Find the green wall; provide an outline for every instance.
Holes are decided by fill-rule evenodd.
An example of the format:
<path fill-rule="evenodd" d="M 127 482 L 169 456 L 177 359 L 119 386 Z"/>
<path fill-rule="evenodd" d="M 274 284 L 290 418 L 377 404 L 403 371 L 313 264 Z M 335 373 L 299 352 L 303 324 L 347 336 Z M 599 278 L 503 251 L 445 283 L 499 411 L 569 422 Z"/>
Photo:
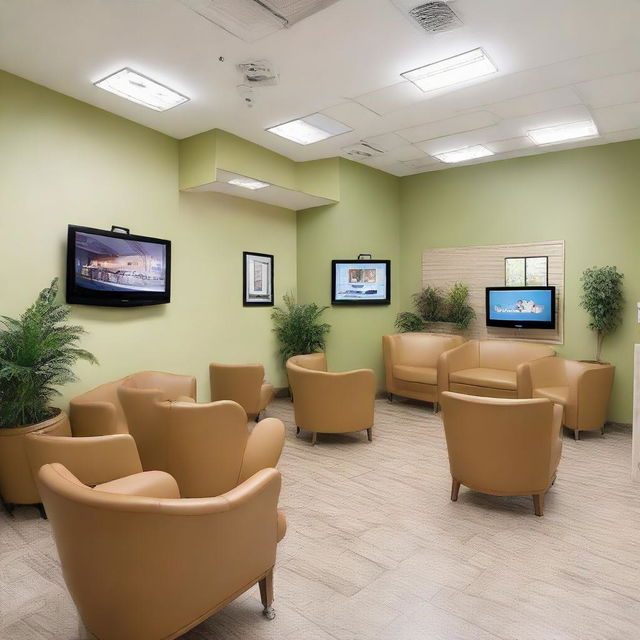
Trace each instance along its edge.
<path fill-rule="evenodd" d="M 340 158 L 340 203 L 305 210 L 298 214 L 298 285 L 300 302 L 315 302 L 321 305 L 331 305 L 331 259 L 355 259 L 361 253 L 372 253 L 374 258 L 392 260 L 392 305 L 376 307 L 332 307 L 325 312 L 324 318 L 332 327 L 328 340 L 327 352 L 330 369 L 336 371 L 360 368 L 373 368 L 378 375 L 379 385 L 383 386 L 381 336 L 392 331 L 398 307 L 397 296 L 400 281 L 398 269 L 399 259 L 399 229 L 398 220 L 400 180 L 389 174 Z"/>
<path fill-rule="evenodd" d="M 0 72 L 0 274 L 0 314 L 18 315 L 56 275 L 63 279 L 67 223 L 107 228 L 113 223 L 130 227 L 133 232 L 173 240 L 172 302 L 168 305 L 131 309 L 73 306 L 72 319 L 90 331 L 82 343 L 99 358 L 101 366 L 77 365 L 80 382 L 65 387 L 61 405 L 70 397 L 99 384 L 141 369 L 156 369 L 198 375 L 200 400 L 208 400 L 208 362 L 216 360 L 230 362 L 256 361 L 266 364 L 267 376 L 279 386 L 286 384 L 279 363 L 268 308 L 242 308 L 242 250 L 275 254 L 276 294 L 296 287 L 296 214 L 292 211 L 213 193 L 178 193 L 178 141 L 6 73 Z"/>
<path fill-rule="evenodd" d="M 636 321 L 636 301 L 640 299 L 640 262 L 638 246 L 640 235 L 640 140 L 456 168 L 413 176 L 401 179 L 401 307 L 409 308 L 411 295 L 421 287 L 421 254 L 427 248 L 560 240 L 565 240 L 565 344 L 557 350 L 566 357 L 580 359 L 594 358 L 594 336 L 587 327 L 588 316 L 579 306 L 581 273 L 589 266 L 616 265 L 625 275 L 626 306 L 623 326 L 605 341 L 602 358 L 616 364 L 616 378 L 610 412 L 612 421 L 630 422 L 632 414 L 633 344 L 640 338 Z"/>

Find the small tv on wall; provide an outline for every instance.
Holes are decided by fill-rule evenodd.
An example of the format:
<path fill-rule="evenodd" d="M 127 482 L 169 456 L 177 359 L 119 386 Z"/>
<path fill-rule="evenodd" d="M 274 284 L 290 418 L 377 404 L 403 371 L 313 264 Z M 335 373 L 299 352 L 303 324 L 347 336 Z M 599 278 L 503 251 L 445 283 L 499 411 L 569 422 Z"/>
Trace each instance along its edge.
<path fill-rule="evenodd" d="M 556 329 L 556 316 L 555 309 L 556 295 L 555 286 L 548 287 L 496 287 L 486 288 L 486 325 L 493 327 L 506 327 L 530 329 Z"/>
<path fill-rule="evenodd" d="M 66 296 L 67 303 L 103 306 L 129 307 L 170 303 L 171 241 L 155 238 L 121 233 L 73 225 L 68 226 Z"/>
<path fill-rule="evenodd" d="M 391 288 L 390 267 L 390 260 L 332 260 L 332 305 L 390 305 Z"/>

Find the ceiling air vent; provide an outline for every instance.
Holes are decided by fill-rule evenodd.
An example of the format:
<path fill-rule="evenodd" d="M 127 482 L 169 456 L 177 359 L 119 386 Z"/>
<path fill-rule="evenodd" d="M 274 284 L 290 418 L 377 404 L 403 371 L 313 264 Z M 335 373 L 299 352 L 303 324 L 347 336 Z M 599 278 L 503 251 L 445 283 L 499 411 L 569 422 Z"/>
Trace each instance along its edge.
<path fill-rule="evenodd" d="M 344 155 L 355 160 L 366 160 L 383 155 L 383 151 L 372 146 L 363 141 L 359 143 L 351 146 L 341 148 Z"/>
<path fill-rule="evenodd" d="M 407 12 L 412 21 L 424 30 L 430 33 L 439 33 L 453 30 L 463 26 L 463 22 L 451 8 L 447 2 L 443 0 L 435 0 L 417 5 L 415 0 L 394 0 L 394 2 L 403 13 Z"/>
<path fill-rule="evenodd" d="M 243 82 L 251 86 L 272 86 L 278 84 L 278 75 L 274 70 L 271 64 L 266 60 L 260 60 L 253 62 L 242 63 L 238 65 L 238 69 L 241 73 L 243 77 Z"/>
<path fill-rule="evenodd" d="M 199 15 L 237 37 L 247 42 L 252 42 L 292 25 L 334 4 L 338 0 L 179 0 L 186 6 Z"/>

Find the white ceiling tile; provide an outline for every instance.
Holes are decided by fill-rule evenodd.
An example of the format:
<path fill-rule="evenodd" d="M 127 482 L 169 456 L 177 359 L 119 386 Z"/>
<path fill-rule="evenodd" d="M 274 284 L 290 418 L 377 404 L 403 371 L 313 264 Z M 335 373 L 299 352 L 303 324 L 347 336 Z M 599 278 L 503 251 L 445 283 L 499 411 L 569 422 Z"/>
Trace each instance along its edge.
<path fill-rule="evenodd" d="M 390 151 L 388 155 L 398 161 L 416 160 L 419 159 L 424 158 L 425 154 L 420 149 L 413 145 L 407 145 L 405 142 L 404 146 L 395 149 Z"/>
<path fill-rule="evenodd" d="M 406 141 L 395 133 L 387 133 L 384 134 L 366 138 L 364 141 L 368 144 L 378 149 L 385 151 L 390 151 L 399 147 L 406 145 Z"/>
<path fill-rule="evenodd" d="M 640 102 L 640 72 L 634 72 L 632 73 L 622 74 L 605 77 L 576 85 L 576 89 L 587 104 L 594 108 L 606 107 L 607 106 Z"/>
<path fill-rule="evenodd" d="M 529 130 L 582 121 L 592 119 L 593 115 L 587 108 L 581 105 L 572 106 L 531 115 L 521 118 L 512 119 L 504 122 L 503 130 L 511 135 L 504 137 L 519 137 L 526 136 Z"/>
<path fill-rule="evenodd" d="M 408 141 L 414 143 L 450 135 L 456 133 L 469 131 L 490 126 L 498 122 L 498 118 L 486 111 L 481 111 L 473 113 L 466 114 L 405 129 L 396 132 Z"/>
<path fill-rule="evenodd" d="M 593 110 L 595 120 L 601 133 L 613 132 L 640 127 L 640 103 L 632 103 L 601 108 Z"/>
<path fill-rule="evenodd" d="M 638 127 L 609 133 L 605 133 L 602 137 L 607 143 L 620 142 L 629 140 L 640 139 L 640 126 Z"/>
<path fill-rule="evenodd" d="M 425 93 L 412 83 L 407 81 L 403 81 L 398 83 L 363 95 L 357 96 L 353 99 L 364 106 L 381 115 L 385 115 L 391 112 L 421 101 L 425 100 Z"/>
<path fill-rule="evenodd" d="M 409 160 L 401 162 L 402 166 L 414 169 L 422 169 L 428 167 L 432 167 L 438 165 L 442 167 L 443 163 L 437 159 L 430 156 L 423 159 Z"/>
<path fill-rule="evenodd" d="M 360 104 L 349 101 L 325 109 L 320 112 L 333 118 L 354 129 L 366 127 L 381 121 L 380 116 Z"/>
<path fill-rule="evenodd" d="M 488 106 L 487 109 L 504 119 L 515 118 L 572 105 L 578 105 L 583 103 L 575 91 L 570 88 L 566 87 L 547 91 L 533 93 L 509 100 L 498 102 Z"/>

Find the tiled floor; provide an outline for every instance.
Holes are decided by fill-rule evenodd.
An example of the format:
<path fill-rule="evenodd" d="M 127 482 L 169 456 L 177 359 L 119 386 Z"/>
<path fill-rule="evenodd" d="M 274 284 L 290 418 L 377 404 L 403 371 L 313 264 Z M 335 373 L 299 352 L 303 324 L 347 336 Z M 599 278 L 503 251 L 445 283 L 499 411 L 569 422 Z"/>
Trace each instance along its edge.
<path fill-rule="evenodd" d="M 462 488 L 458 504 L 449 502 L 450 481 L 442 425 L 428 407 L 402 402 L 378 401 L 373 443 L 368 444 L 364 433 L 352 436 L 319 436 L 317 447 L 310 447 L 307 436 L 296 440 L 290 401 L 278 400 L 267 413 L 285 420 L 288 438 L 280 467 L 285 480 L 280 504 L 287 514 L 290 529 L 279 550 L 275 588 L 277 618 L 272 623 L 262 617 L 257 587 L 183 637 L 192 640 L 631 640 L 640 639 L 640 485 L 630 484 L 630 430 L 612 427 L 605 436 L 587 434 L 577 443 L 567 435 L 556 484 L 547 496 L 544 518 L 534 517 L 530 498 L 501 498 L 479 495 Z M 88 638 L 66 592 L 47 523 L 38 519 L 36 510 L 22 508 L 14 521 L 0 515 L 0 639 L 9 640 L 52 638 L 60 640 Z"/>

